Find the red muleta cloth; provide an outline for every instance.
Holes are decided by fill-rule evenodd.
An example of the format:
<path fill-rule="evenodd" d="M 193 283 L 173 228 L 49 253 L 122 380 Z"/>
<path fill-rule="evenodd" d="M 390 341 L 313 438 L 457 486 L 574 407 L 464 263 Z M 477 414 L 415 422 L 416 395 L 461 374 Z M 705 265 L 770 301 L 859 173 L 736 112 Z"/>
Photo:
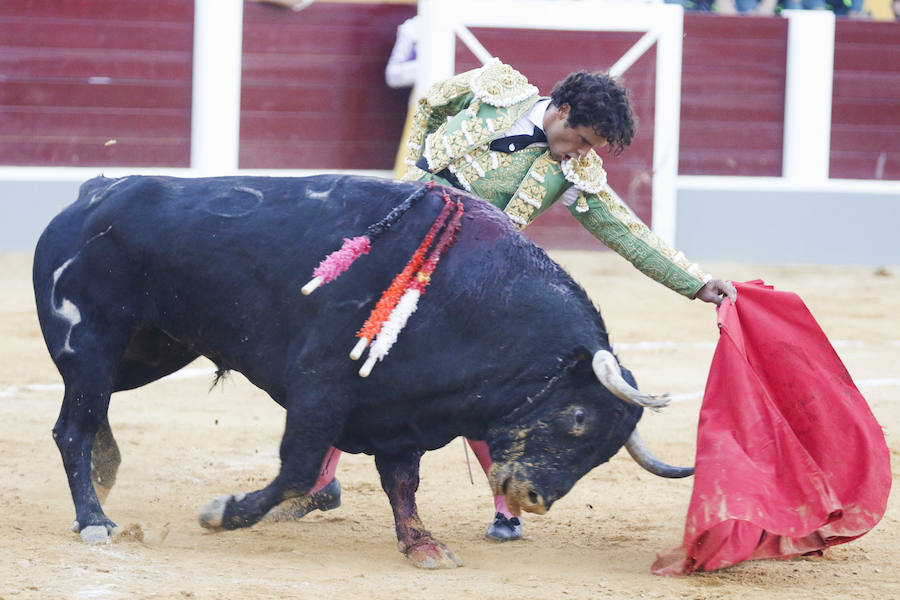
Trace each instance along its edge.
<path fill-rule="evenodd" d="M 826 547 L 855 539 L 870 530 L 884 514 L 891 484 L 890 459 L 883 432 L 838 356 L 800 298 L 793 293 L 777 291 L 759 281 L 736 283 L 738 294 L 736 305 L 726 300 L 717 311 L 720 337 L 712 362 L 699 418 L 694 488 L 688 511 L 682 546 L 659 554 L 651 572 L 671 576 L 718 569 L 749 559 L 784 558 L 823 551 Z"/>

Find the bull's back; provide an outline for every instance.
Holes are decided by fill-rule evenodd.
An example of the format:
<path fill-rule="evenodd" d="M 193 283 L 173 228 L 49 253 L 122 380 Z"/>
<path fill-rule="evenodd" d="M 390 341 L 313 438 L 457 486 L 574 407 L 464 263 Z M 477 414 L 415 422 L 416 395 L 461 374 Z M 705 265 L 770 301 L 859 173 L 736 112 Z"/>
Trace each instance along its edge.
<path fill-rule="evenodd" d="M 133 176 L 115 180 L 96 179 L 83 185 L 79 198 L 50 223 L 36 248 L 34 276 L 38 309 L 48 345 L 55 345 L 73 326 L 58 315 L 63 297 L 79 310 L 79 326 L 85 327 L 90 312 L 121 312 L 121 327 L 151 324 L 188 347 L 215 360 L 224 367 L 242 371 L 262 385 L 277 377 L 279 362 L 298 352 L 297 340 L 328 341 L 318 329 L 344 330 L 348 340 L 358 325 L 357 312 L 379 294 L 414 249 L 424 223 L 402 220 L 390 234 L 394 239 L 384 245 L 398 260 L 381 256 L 346 279 L 307 299 L 299 292 L 320 260 L 340 246 L 342 238 L 357 236 L 420 186 L 356 177 L 326 176 L 303 178 L 231 177 L 189 179 Z M 326 307 L 334 308 L 336 302 L 356 308 L 317 318 Z"/>
<path fill-rule="evenodd" d="M 126 259 L 137 268 L 151 271 L 177 273 L 192 269 L 233 279 L 226 271 L 256 265 L 257 276 L 278 265 L 285 269 L 305 269 L 340 244 L 342 235 L 359 235 L 371 221 L 381 217 L 398 195 L 384 195 L 384 189 L 363 178 L 322 177 L 300 178 L 229 177 L 188 179 L 132 176 L 116 180 L 97 178 L 84 184 L 77 200 L 54 218 L 42 234 L 35 251 L 35 281 L 44 283 L 55 268 L 72 257 L 83 263 L 107 261 L 115 255 Z M 405 186 L 401 194 L 413 186 Z"/>
<path fill-rule="evenodd" d="M 283 366 L 280 362 L 300 358 L 321 363 L 336 362 L 353 372 L 354 366 L 345 360 L 347 348 L 378 298 L 409 259 L 444 204 L 438 190 L 419 199 L 346 274 L 307 297 L 298 293 L 322 258 L 340 247 L 342 240 L 360 235 L 423 185 L 360 177 L 327 175 L 305 178 L 232 177 L 189 179 L 133 176 L 115 180 L 93 180 L 83 186 L 80 197 L 48 226 L 35 255 L 35 283 L 44 296 L 42 326 L 57 296 L 77 300 L 84 309 L 114 307 L 136 323 L 151 323 L 191 349 L 246 374 L 269 364 L 273 373 Z M 536 297 L 559 287 L 537 280 L 549 269 L 548 280 L 566 279 L 546 257 L 512 227 L 504 215 L 483 201 L 465 196 L 467 216 L 457 244 L 441 264 L 415 322 L 411 323 L 396 352 L 411 357 L 421 354 L 417 339 L 429 344 L 434 332 L 449 315 L 443 308 L 450 305 L 466 318 L 467 328 L 455 326 L 450 331 L 486 333 L 474 315 L 486 313 L 492 318 L 516 312 L 515 305 L 522 304 L 520 320 L 529 320 Z M 269 372 L 257 379 L 277 378 Z M 67 265 L 60 276 L 53 275 L 63 265 Z"/>

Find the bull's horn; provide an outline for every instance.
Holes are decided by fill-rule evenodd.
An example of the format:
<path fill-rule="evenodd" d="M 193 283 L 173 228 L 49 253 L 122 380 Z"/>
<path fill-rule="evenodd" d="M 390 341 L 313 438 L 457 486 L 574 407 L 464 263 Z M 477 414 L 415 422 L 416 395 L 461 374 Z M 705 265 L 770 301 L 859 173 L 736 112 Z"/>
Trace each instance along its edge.
<path fill-rule="evenodd" d="M 642 467 L 648 471 L 656 475 L 667 478 L 683 478 L 694 474 L 694 467 L 676 467 L 663 462 L 656 458 L 649 450 L 643 442 L 637 430 L 635 428 L 626 442 L 625 446 L 632 458 Z"/>
<path fill-rule="evenodd" d="M 592 368 L 600 382 L 617 397 L 628 403 L 657 410 L 667 405 L 670 399 L 668 393 L 661 396 L 654 396 L 640 391 L 626 382 L 622 376 L 620 366 L 613 354 L 606 350 L 598 350 L 592 360 Z"/>

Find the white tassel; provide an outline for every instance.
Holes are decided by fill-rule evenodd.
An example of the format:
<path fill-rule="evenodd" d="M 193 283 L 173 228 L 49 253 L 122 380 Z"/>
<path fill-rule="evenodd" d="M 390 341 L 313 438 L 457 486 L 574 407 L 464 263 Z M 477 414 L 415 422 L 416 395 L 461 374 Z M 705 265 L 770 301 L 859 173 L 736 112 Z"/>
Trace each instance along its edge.
<path fill-rule="evenodd" d="M 526 203 L 534 208 L 540 208 L 541 204 L 540 202 L 533 198 L 532 198 L 523 192 L 519 192 L 519 197 Z"/>
<path fill-rule="evenodd" d="M 506 213 L 509 218 L 512 221 L 521 228 L 524 228 L 528 223 L 521 217 L 517 215 L 510 213 Z"/>
<path fill-rule="evenodd" d="M 360 376 L 365 377 L 370 373 L 376 361 L 382 360 L 388 353 L 411 315 L 417 308 L 418 301 L 421 295 L 421 291 L 414 289 L 408 289 L 400 300 L 370 347 L 369 356 L 359 372 Z"/>
<path fill-rule="evenodd" d="M 446 137 L 442 138 L 442 139 L 445 150 L 449 158 L 453 159 L 454 158 L 455 158 L 453 151 L 453 149 L 449 141 Z"/>
<path fill-rule="evenodd" d="M 460 128 L 462 131 L 466 140 L 469 145 L 473 145 L 475 144 L 474 140 L 472 136 L 468 130 L 464 121 L 460 122 Z"/>

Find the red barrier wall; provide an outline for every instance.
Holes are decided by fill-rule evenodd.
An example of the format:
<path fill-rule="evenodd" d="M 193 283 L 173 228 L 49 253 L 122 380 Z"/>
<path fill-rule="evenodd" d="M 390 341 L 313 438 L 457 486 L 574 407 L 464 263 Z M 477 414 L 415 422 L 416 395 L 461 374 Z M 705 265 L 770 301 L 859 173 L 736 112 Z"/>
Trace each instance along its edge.
<path fill-rule="evenodd" d="M 725 16 L 713 14 L 686 14 L 684 23 L 679 174 L 696 175 L 781 176 L 787 44 L 787 21 L 779 17 L 763 17 Z"/>
<path fill-rule="evenodd" d="M 900 24 L 896 23 L 857 21 L 840 19 L 836 24 L 832 116 L 830 172 L 831 178 L 874 179 L 900 180 L 900 58 Z"/>
<path fill-rule="evenodd" d="M 299 12 L 261 4 L 245 3 L 239 166 L 245 168 L 392 169 L 403 126 L 410 91 L 389 89 L 385 83 L 384 69 L 396 36 L 396 27 L 415 12 L 415 5 L 372 3 L 316 3 Z"/>
<path fill-rule="evenodd" d="M 0 3 L 0 165 L 185 167 L 189 165 L 193 2 L 189 0 L 6 0 Z M 383 72 L 399 24 L 415 12 L 414 4 L 367 2 L 318 2 L 299 12 L 263 4 L 245 3 L 243 79 L 239 161 L 242 168 L 390 169 L 402 129 L 408 92 L 386 88 Z M 787 22 L 782 18 L 685 13 L 679 174 L 773 176 L 781 175 Z M 833 120 L 830 169 L 834 178 L 900 179 L 900 28 L 894 23 L 839 19 L 836 25 Z M 528 44 L 515 41 L 522 31 L 477 30 L 485 47 L 524 71 L 545 93 L 571 69 L 607 69 L 638 34 L 531 32 Z M 639 135 L 631 149 L 617 159 L 606 155 L 612 184 L 644 219 L 649 219 L 649 189 L 655 50 L 649 51 L 626 74 L 640 121 Z M 477 64 L 467 49 L 457 51 L 460 71 Z M 578 59 L 562 48 L 580 48 Z"/>
<path fill-rule="evenodd" d="M 0 4 L 0 165 L 188 167 L 190 150 L 193 2 L 182 0 L 157 0 L 142 2 L 114 0 L 3 0 Z"/>

